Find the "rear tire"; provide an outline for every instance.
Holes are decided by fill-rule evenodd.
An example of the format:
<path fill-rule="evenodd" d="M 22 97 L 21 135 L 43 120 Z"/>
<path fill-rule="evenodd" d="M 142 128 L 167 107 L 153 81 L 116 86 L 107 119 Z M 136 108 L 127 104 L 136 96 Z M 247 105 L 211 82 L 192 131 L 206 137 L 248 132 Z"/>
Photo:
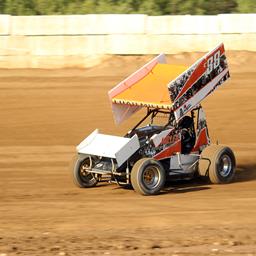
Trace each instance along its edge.
<path fill-rule="evenodd" d="M 199 163 L 199 174 L 202 175 L 206 175 L 208 171 L 208 176 L 211 183 L 218 184 L 230 183 L 233 180 L 235 172 L 236 162 L 235 157 L 233 152 L 229 147 L 220 145 L 211 145 L 206 148 L 203 151 L 201 155 L 202 158 L 209 159 L 210 163 L 206 160 L 200 160 Z"/>
<path fill-rule="evenodd" d="M 131 173 L 131 184 L 135 191 L 143 195 L 154 195 L 159 194 L 160 191 L 164 186 L 166 178 L 166 173 L 162 165 L 157 161 L 153 159 L 149 158 L 144 158 L 139 160 L 138 160 L 133 167 Z"/>
<path fill-rule="evenodd" d="M 93 164 L 90 162 L 94 160 L 88 156 L 84 157 L 86 158 L 78 158 L 74 166 L 73 173 L 73 180 L 75 184 L 76 185 L 81 188 L 88 188 L 96 186 L 96 185 L 98 181 L 94 174 L 87 171 L 85 170 L 88 168 Z"/>

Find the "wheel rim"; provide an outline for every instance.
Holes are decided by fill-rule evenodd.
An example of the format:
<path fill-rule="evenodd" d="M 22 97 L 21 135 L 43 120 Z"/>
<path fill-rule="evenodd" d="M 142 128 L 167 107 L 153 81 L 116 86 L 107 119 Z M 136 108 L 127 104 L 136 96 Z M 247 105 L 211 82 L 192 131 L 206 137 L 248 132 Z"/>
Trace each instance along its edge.
<path fill-rule="evenodd" d="M 219 167 L 219 174 L 223 177 L 228 177 L 232 170 L 232 161 L 230 157 L 231 156 L 229 156 L 225 154 L 226 155 L 224 155 L 220 158 Z"/>
<path fill-rule="evenodd" d="M 155 166 L 150 166 L 145 169 L 142 175 L 142 181 L 145 187 L 147 187 L 149 189 L 154 189 L 159 184 L 160 178 L 160 174 L 159 169 Z"/>
<path fill-rule="evenodd" d="M 92 173 L 88 172 L 88 169 L 91 169 L 91 164 L 92 166 L 90 158 L 86 158 L 81 164 L 79 170 L 79 176 L 84 183 L 89 183 L 93 180 L 95 179 L 95 178 Z"/>

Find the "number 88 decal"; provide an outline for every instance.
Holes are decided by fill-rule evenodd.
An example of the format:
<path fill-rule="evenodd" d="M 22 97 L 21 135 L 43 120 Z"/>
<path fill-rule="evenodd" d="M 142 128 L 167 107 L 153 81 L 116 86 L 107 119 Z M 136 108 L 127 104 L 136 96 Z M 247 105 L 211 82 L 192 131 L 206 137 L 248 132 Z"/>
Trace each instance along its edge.
<path fill-rule="evenodd" d="M 217 68 L 219 66 L 220 62 L 220 50 L 218 51 L 212 56 L 207 60 L 207 74 L 210 74 L 212 71 L 213 70 Z"/>

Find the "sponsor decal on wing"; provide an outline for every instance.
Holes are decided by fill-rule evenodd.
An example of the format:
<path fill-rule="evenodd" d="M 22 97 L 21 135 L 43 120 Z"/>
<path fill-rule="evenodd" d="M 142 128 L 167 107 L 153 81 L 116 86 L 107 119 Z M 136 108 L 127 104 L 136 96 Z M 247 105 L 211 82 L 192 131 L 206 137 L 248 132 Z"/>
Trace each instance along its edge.
<path fill-rule="evenodd" d="M 226 58 L 225 54 L 224 45 L 220 43 L 220 45 L 200 59 L 188 69 L 179 76 L 168 85 L 168 88 L 171 100 L 173 101 L 173 108 L 175 116 L 177 121 L 187 113 L 197 106 L 204 98 L 212 92 L 220 85 L 230 77 Z"/>

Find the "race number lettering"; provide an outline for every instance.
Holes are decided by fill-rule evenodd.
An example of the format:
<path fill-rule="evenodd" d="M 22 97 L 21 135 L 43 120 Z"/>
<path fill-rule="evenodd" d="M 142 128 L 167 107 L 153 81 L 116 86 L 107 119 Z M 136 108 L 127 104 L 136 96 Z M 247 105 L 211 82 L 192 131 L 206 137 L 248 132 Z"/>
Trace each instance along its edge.
<path fill-rule="evenodd" d="M 207 74 L 209 74 L 215 69 L 219 66 L 220 62 L 220 51 L 217 51 L 216 53 L 207 60 Z"/>
<path fill-rule="evenodd" d="M 220 51 L 217 51 L 214 56 L 214 60 L 213 65 L 215 70 L 219 65 L 220 63 Z"/>

